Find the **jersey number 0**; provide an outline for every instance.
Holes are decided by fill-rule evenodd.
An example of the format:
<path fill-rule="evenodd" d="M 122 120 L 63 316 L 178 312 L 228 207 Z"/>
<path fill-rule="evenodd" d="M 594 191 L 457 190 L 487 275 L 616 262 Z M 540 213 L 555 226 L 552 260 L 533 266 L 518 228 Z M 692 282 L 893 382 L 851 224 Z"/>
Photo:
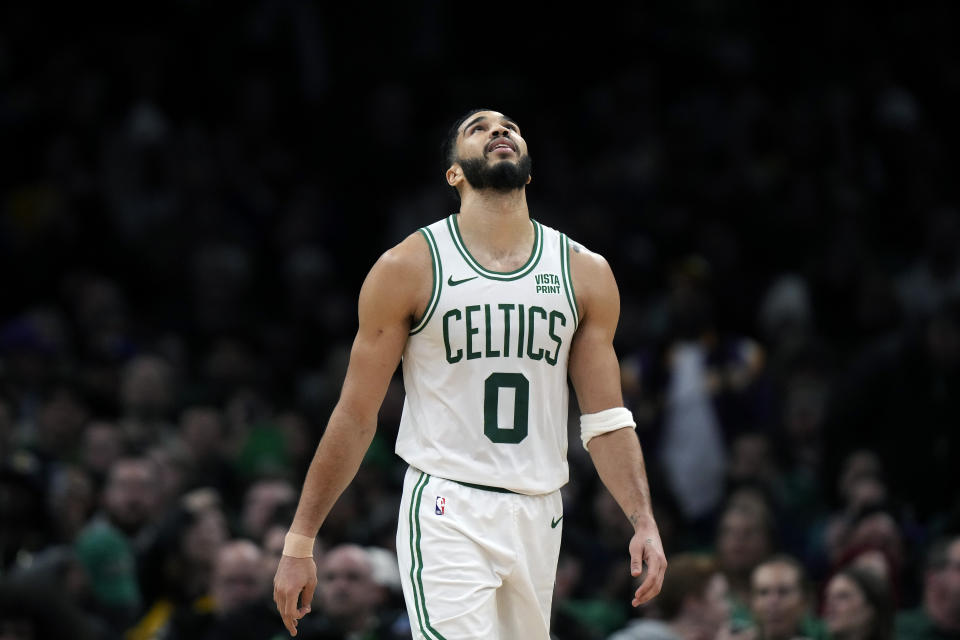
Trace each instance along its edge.
<path fill-rule="evenodd" d="M 529 383 L 526 377 L 518 373 L 493 373 L 485 380 L 484 397 L 484 433 L 492 442 L 514 444 L 521 442 L 528 434 Z M 498 423 L 498 411 L 500 395 L 500 389 L 509 388 L 514 389 L 515 397 L 512 428 L 501 428 Z"/>

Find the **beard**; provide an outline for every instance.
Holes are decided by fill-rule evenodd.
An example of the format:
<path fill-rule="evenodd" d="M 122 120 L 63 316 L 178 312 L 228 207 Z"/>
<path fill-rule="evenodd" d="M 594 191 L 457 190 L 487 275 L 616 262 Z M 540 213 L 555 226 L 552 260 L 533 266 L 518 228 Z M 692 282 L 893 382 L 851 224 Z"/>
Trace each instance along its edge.
<path fill-rule="evenodd" d="M 530 179 L 532 162 L 529 154 L 524 154 L 516 164 L 505 159 L 488 166 L 486 158 L 473 158 L 464 160 L 458 159 L 457 162 L 463 170 L 466 181 L 476 190 L 490 189 L 501 192 L 507 192 L 522 189 Z"/>

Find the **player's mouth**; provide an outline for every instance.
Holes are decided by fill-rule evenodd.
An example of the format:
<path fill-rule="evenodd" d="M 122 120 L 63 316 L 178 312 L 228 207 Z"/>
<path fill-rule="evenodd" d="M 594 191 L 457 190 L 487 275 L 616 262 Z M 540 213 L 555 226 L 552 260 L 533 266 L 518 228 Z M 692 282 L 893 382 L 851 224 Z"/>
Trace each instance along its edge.
<path fill-rule="evenodd" d="M 516 153 L 517 149 L 515 143 L 507 138 L 496 138 L 487 145 L 486 150 L 487 153 L 505 152 L 511 152 Z"/>

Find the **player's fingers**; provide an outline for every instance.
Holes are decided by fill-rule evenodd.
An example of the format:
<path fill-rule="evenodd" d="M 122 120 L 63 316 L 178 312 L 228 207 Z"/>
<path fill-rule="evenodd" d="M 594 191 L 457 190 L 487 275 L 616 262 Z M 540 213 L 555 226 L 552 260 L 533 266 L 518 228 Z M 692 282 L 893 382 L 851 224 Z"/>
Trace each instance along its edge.
<path fill-rule="evenodd" d="M 637 606 L 649 600 L 659 593 L 662 583 L 665 570 L 665 560 L 657 551 L 645 553 L 646 570 L 646 574 L 636 591 L 633 603 Z"/>
<path fill-rule="evenodd" d="M 631 558 L 630 570 L 633 577 L 641 577 L 646 569 L 644 561 L 644 548 L 638 544 L 637 544 L 635 540 L 631 542 L 629 549 Z"/>
<path fill-rule="evenodd" d="M 283 610 L 283 606 L 285 601 L 281 591 L 276 584 L 274 584 L 273 597 L 278 613 L 282 616 Z"/>
<path fill-rule="evenodd" d="M 297 627 L 298 613 L 296 603 L 296 596 L 291 597 L 285 590 L 279 588 L 275 590 L 275 598 L 281 618 L 285 627 L 291 636 L 297 636 Z"/>
<path fill-rule="evenodd" d="M 298 617 L 302 617 L 311 611 L 311 604 L 316 583 L 312 582 L 305 585 L 299 595 L 300 608 L 298 610 Z"/>

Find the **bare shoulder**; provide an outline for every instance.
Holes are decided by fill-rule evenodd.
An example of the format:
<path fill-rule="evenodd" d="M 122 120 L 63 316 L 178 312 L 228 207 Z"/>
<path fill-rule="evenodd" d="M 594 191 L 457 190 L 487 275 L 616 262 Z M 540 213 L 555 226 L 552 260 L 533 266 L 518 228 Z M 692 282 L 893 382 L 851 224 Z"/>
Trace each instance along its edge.
<path fill-rule="evenodd" d="M 406 275 L 411 275 L 411 272 L 421 271 L 430 272 L 432 263 L 429 246 L 421 233 L 417 231 L 410 234 L 402 241 L 384 252 L 379 258 L 375 266 L 379 266 L 391 271 L 399 270 Z"/>
<path fill-rule="evenodd" d="M 571 240 L 570 244 L 569 255 L 572 276 L 575 289 L 579 299 L 582 293 L 587 296 L 590 291 L 600 288 L 612 287 L 616 290 L 616 285 L 611 267 L 604 256 L 587 248 L 582 244 Z"/>
<path fill-rule="evenodd" d="M 429 247 L 421 233 L 413 232 L 403 240 L 380 255 L 365 279 L 361 293 L 361 304 L 366 299 L 373 299 L 388 304 L 404 315 L 414 316 L 426 305 L 433 287 L 432 260 Z"/>
<path fill-rule="evenodd" d="M 604 256 L 587 248 L 582 244 L 571 240 L 569 247 L 569 255 L 572 281 L 581 317 L 584 321 L 592 313 L 595 317 L 600 311 L 605 316 L 612 313 L 615 318 L 619 313 L 619 291 L 610 265 Z"/>
<path fill-rule="evenodd" d="M 575 273 L 578 271 L 586 277 L 602 277 L 608 274 L 612 275 L 612 271 L 607 261 L 604 256 L 587 248 L 581 243 L 571 240 L 569 245 L 570 249 L 570 264 Z"/>

